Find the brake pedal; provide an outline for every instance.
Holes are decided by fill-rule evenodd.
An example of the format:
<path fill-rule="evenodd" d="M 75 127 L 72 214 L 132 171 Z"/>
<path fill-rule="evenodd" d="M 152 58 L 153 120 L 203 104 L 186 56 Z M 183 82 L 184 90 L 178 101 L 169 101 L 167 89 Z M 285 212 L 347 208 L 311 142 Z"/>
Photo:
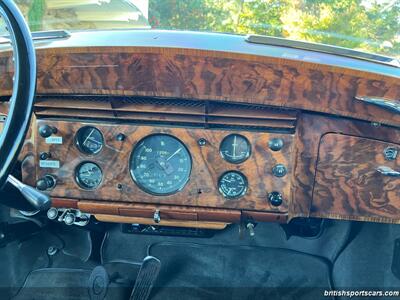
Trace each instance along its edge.
<path fill-rule="evenodd" d="M 103 266 L 98 266 L 93 269 L 93 270 L 90 276 L 89 281 L 89 295 L 91 300 L 101 300 L 105 299 L 107 293 L 108 287 L 110 283 L 110 279 L 106 270 Z"/>
<path fill-rule="evenodd" d="M 160 271 L 161 267 L 161 261 L 153 256 L 147 256 L 143 261 L 142 265 L 140 269 L 133 289 L 129 300 L 147 300 L 149 297 L 152 289 L 155 283 Z"/>

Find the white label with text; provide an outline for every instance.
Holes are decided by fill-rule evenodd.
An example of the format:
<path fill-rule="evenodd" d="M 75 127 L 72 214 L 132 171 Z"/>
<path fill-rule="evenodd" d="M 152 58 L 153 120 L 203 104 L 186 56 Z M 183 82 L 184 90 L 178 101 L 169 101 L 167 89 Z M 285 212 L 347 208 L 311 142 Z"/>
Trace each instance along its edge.
<path fill-rule="evenodd" d="M 45 140 L 47 144 L 62 144 L 63 142 L 63 140 L 61 136 L 51 136 L 47 138 L 45 139 L 47 140 Z"/>
<path fill-rule="evenodd" d="M 60 162 L 56 160 L 40 160 L 39 166 L 42 168 L 58 168 L 56 169 L 60 168 Z"/>

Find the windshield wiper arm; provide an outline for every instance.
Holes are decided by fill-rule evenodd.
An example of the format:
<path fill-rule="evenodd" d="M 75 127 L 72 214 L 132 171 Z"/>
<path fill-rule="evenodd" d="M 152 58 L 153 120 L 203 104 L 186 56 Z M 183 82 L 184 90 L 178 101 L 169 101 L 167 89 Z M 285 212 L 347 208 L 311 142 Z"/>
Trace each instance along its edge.
<path fill-rule="evenodd" d="M 355 50 L 347 48 L 323 44 L 314 43 L 274 37 L 269 36 L 257 35 L 248 35 L 245 40 L 250 43 L 261 44 L 275 46 L 287 47 L 299 49 L 319 52 L 342 56 L 359 59 L 371 61 L 377 63 L 385 64 L 391 66 L 400 68 L 400 61 L 394 58 L 386 56 L 365 52 Z"/>
<path fill-rule="evenodd" d="M 52 30 L 48 31 L 42 31 L 32 32 L 32 37 L 34 41 L 46 40 L 53 39 L 60 39 L 69 38 L 71 35 L 68 31 L 64 30 Z M 0 44 L 7 44 L 10 42 L 8 34 L 0 37 Z"/>

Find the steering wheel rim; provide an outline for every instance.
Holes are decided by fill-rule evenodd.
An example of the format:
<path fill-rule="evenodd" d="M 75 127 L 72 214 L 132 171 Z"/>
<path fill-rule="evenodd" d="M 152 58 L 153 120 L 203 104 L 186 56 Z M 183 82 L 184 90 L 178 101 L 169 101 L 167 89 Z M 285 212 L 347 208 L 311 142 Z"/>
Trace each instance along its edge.
<path fill-rule="evenodd" d="M 14 53 L 14 75 L 13 90 L 8 115 L 0 137 L 0 189 L 4 186 L 22 147 L 27 131 L 29 127 L 32 113 L 36 88 L 36 57 L 32 37 L 28 26 L 22 14 L 16 5 L 12 0 L 0 0 L 0 16 L 5 20 L 7 28 L 10 34 L 10 39 Z"/>

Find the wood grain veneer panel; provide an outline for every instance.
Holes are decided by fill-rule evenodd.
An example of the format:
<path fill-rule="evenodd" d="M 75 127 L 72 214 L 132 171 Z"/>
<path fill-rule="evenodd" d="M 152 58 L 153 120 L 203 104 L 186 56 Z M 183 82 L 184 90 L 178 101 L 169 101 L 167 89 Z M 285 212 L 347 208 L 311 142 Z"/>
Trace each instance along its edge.
<path fill-rule="evenodd" d="M 236 131 L 162 127 L 76 122 L 41 120 L 36 124 L 35 131 L 42 124 L 48 124 L 58 129 L 58 135 L 63 137 L 63 145 L 47 145 L 43 138 L 38 137 L 36 141 L 36 153 L 45 152 L 50 152 L 54 160 L 61 160 L 61 169 L 42 169 L 36 164 L 37 179 L 48 173 L 53 174 L 57 177 L 58 183 L 55 189 L 49 193 L 52 197 L 105 201 L 116 201 L 130 203 L 150 203 L 176 205 L 254 210 L 280 212 L 287 212 L 291 197 L 290 176 L 292 168 L 291 157 L 293 135 L 273 133 L 239 131 L 242 135 L 246 136 L 252 145 L 252 155 L 248 160 L 239 165 L 231 164 L 223 160 L 219 152 L 219 146 L 224 137 Z M 176 194 L 168 196 L 152 196 L 140 190 L 132 180 L 129 171 L 129 158 L 132 150 L 137 142 L 146 136 L 155 133 L 166 133 L 178 137 L 188 148 L 192 156 L 193 163 L 190 181 L 182 191 Z M 236 200 L 226 200 L 218 191 L 217 184 L 219 177 L 227 170 L 238 170 L 245 174 L 249 182 L 249 192 L 243 197 Z M 102 131 L 106 145 L 98 155 L 88 156 L 81 153 L 74 144 L 74 137 L 79 128 L 86 125 L 93 125 Z M 96 163 L 103 169 L 104 177 L 102 185 L 96 191 L 86 191 L 82 189 L 75 183 L 74 174 L 76 168 L 82 161 L 92 161 Z M 280 207 L 272 207 L 267 200 L 267 194 L 272 191 L 280 191 L 285 199 Z M 284 148 L 277 153 L 268 149 L 268 141 L 278 136 L 284 140 Z M 279 163 L 284 164 L 288 169 L 288 174 L 282 178 L 272 176 L 272 167 Z M 127 137 L 124 142 L 119 142 L 115 138 L 118 133 L 124 133 Z M 205 138 L 208 142 L 206 147 L 200 147 L 197 142 L 199 138 Z M 123 184 L 122 190 L 117 190 L 117 184 Z"/>
<path fill-rule="evenodd" d="M 105 222 L 123 223 L 136 224 L 141 224 L 161 226 L 185 227 L 192 228 L 198 228 L 218 230 L 222 230 L 226 228 L 229 224 L 227 223 L 217 222 L 187 221 L 183 220 L 177 221 L 166 220 L 162 220 L 158 223 L 155 223 L 153 219 L 149 218 L 129 217 L 124 216 L 106 215 L 100 215 L 93 215 L 98 221 Z"/>
<path fill-rule="evenodd" d="M 152 204 L 130 203 L 95 201 L 77 200 L 77 207 L 82 211 L 94 214 L 119 215 L 124 216 L 146 218 L 153 218 L 155 210 L 158 210 L 160 214 L 161 219 L 174 220 L 190 220 L 231 223 L 241 221 L 241 211 L 237 210 L 209 208 L 182 206 Z M 57 204 L 63 204 L 57 207 L 70 207 L 73 203 L 74 200 L 70 199 L 64 199 L 63 203 L 58 202 L 62 199 L 57 199 Z M 269 213 L 261 213 L 260 211 L 259 215 L 266 214 L 272 218 L 272 216 L 279 217 L 285 217 L 281 214 Z M 70 204 L 67 202 L 73 202 Z"/>
<path fill-rule="evenodd" d="M 34 147 L 34 136 L 30 126 L 29 126 L 24 142 L 18 157 L 19 161 L 21 161 L 22 165 L 22 169 L 23 177 L 26 178 L 25 183 L 29 184 L 33 186 L 35 185 L 34 174 L 35 174 L 34 155 L 33 151 Z M 9 102 L 0 102 L 0 134 L 3 129 L 4 123 L 1 119 L 7 116 L 9 111 Z M 35 124 L 35 116 L 33 116 L 31 120 L 31 124 Z"/>
<path fill-rule="evenodd" d="M 384 148 L 393 147 L 400 151 L 400 144 L 394 144 L 363 138 L 334 134 L 325 134 L 321 140 L 315 182 L 314 192 L 311 211 L 314 216 L 325 217 L 337 217 L 356 220 L 375 220 L 400 223 L 400 178 L 385 176 L 376 171 L 379 166 L 387 166 L 400 171 L 400 155 L 393 161 L 386 161 L 384 155 Z"/>
<path fill-rule="evenodd" d="M 396 128 L 378 125 L 372 123 L 359 121 L 340 118 L 329 117 L 321 115 L 303 113 L 300 116 L 297 124 L 296 135 L 294 141 L 293 164 L 292 191 L 292 198 L 289 209 L 289 219 L 296 217 L 303 217 L 316 216 L 312 210 L 312 205 L 313 189 L 315 178 L 320 141 L 323 136 L 329 133 L 335 133 L 355 136 L 378 140 L 383 142 L 392 143 L 398 143 L 400 140 L 400 130 Z M 374 218 L 378 222 L 387 222 L 386 219 Z M 336 219 L 344 219 L 344 216 L 329 216 Z M 400 220 L 400 213 L 397 219 Z"/>
<path fill-rule="evenodd" d="M 38 94 L 91 94 L 114 95 L 135 95 L 186 98 L 202 100 L 220 100 L 281 106 L 333 114 L 394 125 L 400 125 L 400 116 L 389 111 L 354 100 L 355 96 L 383 97 L 393 101 L 400 101 L 400 84 L 398 78 L 353 70 L 286 59 L 252 55 L 188 49 L 132 47 L 111 47 L 38 49 Z M 10 93 L 11 73 L 6 73 L 0 80 L 0 90 L 2 95 Z M 0 66 L 8 63 L 4 52 L 0 58 Z"/>

